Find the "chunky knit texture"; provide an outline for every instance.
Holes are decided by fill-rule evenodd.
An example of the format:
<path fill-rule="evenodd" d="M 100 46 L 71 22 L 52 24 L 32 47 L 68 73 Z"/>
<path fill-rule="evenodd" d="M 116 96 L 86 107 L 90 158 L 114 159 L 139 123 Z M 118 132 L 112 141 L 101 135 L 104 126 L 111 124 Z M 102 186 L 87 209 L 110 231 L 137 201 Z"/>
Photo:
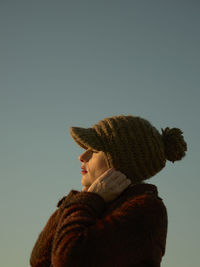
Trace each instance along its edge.
<path fill-rule="evenodd" d="M 141 267 L 152 266 L 159 267 L 166 248 L 167 222 L 167 212 L 162 200 L 158 195 L 156 186 L 149 184 L 138 184 L 133 186 L 131 185 L 116 199 L 111 202 L 107 203 L 97 194 L 90 192 L 80 192 L 75 190 L 71 190 L 68 196 L 59 201 L 58 208 L 52 215 L 43 230 L 40 234 L 31 254 L 30 263 L 32 267 L 48 267 L 52 266 L 57 267 L 130 267 Z"/>
<path fill-rule="evenodd" d="M 160 171 L 165 165 L 167 159 L 172 161 L 179 160 L 184 156 L 187 149 L 186 144 L 182 136 L 182 131 L 176 128 L 170 129 L 167 127 L 164 131 L 162 128 L 162 134 L 148 121 L 140 117 L 136 117 L 129 115 L 125 116 L 121 115 L 105 118 L 90 128 L 72 127 L 70 128 L 70 132 L 75 141 L 83 148 L 86 149 L 90 148 L 96 151 L 103 151 L 109 168 L 113 167 L 122 172 L 135 184 L 139 183 L 142 181 L 150 178 Z M 173 156 L 178 155 L 178 158 Z"/>

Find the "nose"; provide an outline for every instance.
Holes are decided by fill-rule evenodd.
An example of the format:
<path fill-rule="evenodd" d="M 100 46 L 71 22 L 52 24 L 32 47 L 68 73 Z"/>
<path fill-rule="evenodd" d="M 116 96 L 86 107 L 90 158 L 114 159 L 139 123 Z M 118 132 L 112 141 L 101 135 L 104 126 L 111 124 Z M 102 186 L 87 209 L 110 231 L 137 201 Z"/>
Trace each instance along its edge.
<path fill-rule="evenodd" d="M 82 162 L 86 162 L 90 159 L 91 155 L 89 154 L 91 154 L 89 149 L 87 150 L 78 157 L 78 159 Z"/>

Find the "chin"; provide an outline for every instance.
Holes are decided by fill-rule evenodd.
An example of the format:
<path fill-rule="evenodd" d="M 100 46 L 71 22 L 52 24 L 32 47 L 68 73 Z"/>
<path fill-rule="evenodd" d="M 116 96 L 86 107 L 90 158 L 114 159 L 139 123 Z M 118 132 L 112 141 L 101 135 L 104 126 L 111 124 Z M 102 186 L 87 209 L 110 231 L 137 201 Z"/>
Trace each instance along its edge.
<path fill-rule="evenodd" d="M 84 176 L 81 181 L 81 183 L 84 187 L 88 187 L 92 184 L 91 183 L 87 182 Z"/>

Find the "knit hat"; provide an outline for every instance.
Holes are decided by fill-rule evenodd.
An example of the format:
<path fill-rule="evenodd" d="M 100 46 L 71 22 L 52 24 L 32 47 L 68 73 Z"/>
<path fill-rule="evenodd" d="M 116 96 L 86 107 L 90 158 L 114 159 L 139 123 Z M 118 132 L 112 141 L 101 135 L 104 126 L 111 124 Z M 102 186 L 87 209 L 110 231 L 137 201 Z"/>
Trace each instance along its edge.
<path fill-rule="evenodd" d="M 177 128 L 170 129 L 169 127 L 162 129 L 161 135 L 159 132 L 150 122 L 143 118 L 130 115 L 121 115 L 119 116 L 113 116 L 104 119 L 95 124 L 90 128 L 74 127 L 70 127 L 70 132 L 76 143 L 85 149 L 89 148 L 96 152 L 100 151 L 104 152 L 106 161 L 109 168 L 115 167 L 114 168 L 124 173 L 134 184 L 142 182 L 142 181 L 150 178 L 160 171 L 165 165 L 167 160 L 173 162 L 181 159 L 185 156 L 185 152 L 187 149 L 187 145 L 182 135 L 183 132 Z"/>

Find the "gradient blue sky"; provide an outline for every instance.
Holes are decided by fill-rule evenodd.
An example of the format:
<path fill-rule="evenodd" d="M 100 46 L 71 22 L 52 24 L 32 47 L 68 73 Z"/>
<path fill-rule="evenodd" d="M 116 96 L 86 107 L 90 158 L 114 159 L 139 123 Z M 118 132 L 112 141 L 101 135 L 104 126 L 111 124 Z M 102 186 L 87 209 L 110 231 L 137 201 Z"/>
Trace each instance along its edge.
<path fill-rule="evenodd" d="M 129 114 L 141 116 L 149 120 L 159 129 L 169 126 L 181 128 L 188 143 L 188 153 L 184 159 L 174 164 L 169 162 L 163 170 L 148 182 L 156 185 L 168 209 L 169 223 L 166 254 L 163 259 L 162 267 L 179 267 L 198 266 L 199 262 L 200 215 L 199 210 L 199 135 L 200 129 L 198 117 L 200 113 L 199 103 L 200 37 L 200 1 L 170 1 L 138 0 L 74 1 L 28 0 L 8 1 L 0 0 L 0 31 L 1 35 L 0 50 L 0 107 L 1 129 L 0 145 L 1 149 L 0 160 L 1 175 L 0 182 L 0 212 L 1 216 L 0 243 L 1 266 L 27 267 L 31 251 L 38 235 L 44 226 L 51 213 L 55 210 L 58 200 L 72 189 L 81 190 L 81 176 L 78 155 L 84 151 L 75 144 L 69 133 L 69 126 L 89 127 L 100 120 L 111 115 Z"/>

